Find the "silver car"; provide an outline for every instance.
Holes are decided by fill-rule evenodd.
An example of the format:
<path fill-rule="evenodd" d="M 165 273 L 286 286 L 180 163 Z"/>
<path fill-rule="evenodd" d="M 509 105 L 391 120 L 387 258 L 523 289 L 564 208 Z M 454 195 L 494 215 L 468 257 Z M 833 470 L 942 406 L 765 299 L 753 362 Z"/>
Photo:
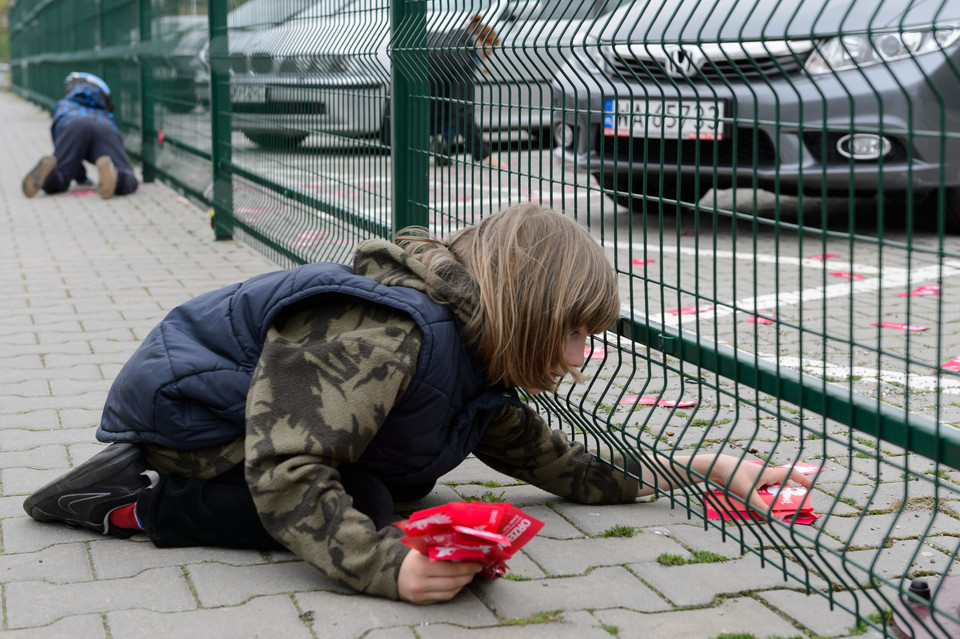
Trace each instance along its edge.
<path fill-rule="evenodd" d="M 796 2 L 717 0 L 652 0 L 624 8 L 596 20 L 554 82 L 556 154 L 595 176 L 610 197 L 635 210 L 692 205 L 710 188 L 755 187 L 786 194 L 835 195 L 888 195 L 918 200 L 944 186 L 947 222 L 960 226 L 960 2 L 935 0 L 803 0 Z"/>
<path fill-rule="evenodd" d="M 269 30 L 230 34 L 231 91 L 234 126 L 256 143 L 267 146 L 288 146 L 299 143 L 312 133 L 354 138 L 378 137 L 383 127 L 390 83 L 390 3 L 386 0 L 321 0 Z M 561 66 L 582 23 L 618 4 L 609 0 L 562 1 L 538 0 L 431 0 L 427 2 L 427 30 L 432 33 L 464 28 L 476 17 L 497 36 L 496 46 L 488 47 L 475 75 L 476 121 L 482 130 L 496 134 L 522 132 L 536 137 L 551 127 L 550 84 L 557 69 Z"/>

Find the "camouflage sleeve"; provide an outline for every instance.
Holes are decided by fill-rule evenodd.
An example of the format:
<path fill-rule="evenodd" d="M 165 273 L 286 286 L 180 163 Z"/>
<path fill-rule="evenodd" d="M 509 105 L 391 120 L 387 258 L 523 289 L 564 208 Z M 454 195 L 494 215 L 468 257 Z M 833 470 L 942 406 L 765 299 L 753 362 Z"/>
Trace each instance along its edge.
<path fill-rule="evenodd" d="M 416 366 L 422 335 L 410 317 L 386 308 L 337 303 L 297 313 L 272 325 L 247 398 L 246 474 L 257 509 L 268 532 L 289 549 L 330 576 L 359 591 L 396 599 L 399 568 L 409 549 L 400 542 L 401 531 L 391 525 L 377 531 L 371 519 L 355 509 L 339 482 L 338 465 L 357 460 L 409 383 Z"/>
<path fill-rule="evenodd" d="M 531 408 L 525 405 L 520 408 L 508 405 L 498 415 L 473 453 L 484 463 L 497 470 L 559 496 L 578 502 L 591 504 L 628 503 L 636 500 L 639 482 L 616 468 L 628 468 L 636 475 L 638 470 L 632 462 L 625 466 L 623 458 L 617 452 L 612 460 L 615 467 L 586 449 L 582 443 L 569 441 L 562 431 L 550 429 L 546 422 Z"/>

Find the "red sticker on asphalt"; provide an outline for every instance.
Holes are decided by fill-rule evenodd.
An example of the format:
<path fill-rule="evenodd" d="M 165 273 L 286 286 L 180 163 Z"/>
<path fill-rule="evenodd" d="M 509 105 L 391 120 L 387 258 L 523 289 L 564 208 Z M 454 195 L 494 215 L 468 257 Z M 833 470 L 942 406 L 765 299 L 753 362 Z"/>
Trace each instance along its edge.
<path fill-rule="evenodd" d="M 929 330 L 929 327 L 914 325 L 910 325 L 884 321 L 886 322 L 873 323 L 870 325 L 909 331 L 916 332 Z"/>
<path fill-rule="evenodd" d="M 690 408 L 696 405 L 696 401 L 690 400 L 678 400 L 659 399 L 652 397 L 646 397 L 628 396 L 620 401 L 621 404 L 644 405 L 651 405 L 665 407 Z"/>
<path fill-rule="evenodd" d="M 906 292 L 897 293 L 896 295 L 901 297 L 916 296 L 939 295 L 943 287 L 936 285 L 924 285 L 908 293 Z"/>
<path fill-rule="evenodd" d="M 806 259 L 824 261 L 828 259 L 839 257 L 837 254 L 819 254 L 817 255 L 810 256 Z"/>
<path fill-rule="evenodd" d="M 775 320 L 760 316 L 750 316 L 748 319 L 748 323 L 755 324 L 774 324 Z"/>

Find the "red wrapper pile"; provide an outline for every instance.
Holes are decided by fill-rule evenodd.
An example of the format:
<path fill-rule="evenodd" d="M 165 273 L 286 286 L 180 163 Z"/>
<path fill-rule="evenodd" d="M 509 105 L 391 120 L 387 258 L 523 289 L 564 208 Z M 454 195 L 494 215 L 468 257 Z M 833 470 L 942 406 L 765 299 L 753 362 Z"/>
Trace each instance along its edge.
<path fill-rule="evenodd" d="M 800 485 L 792 484 L 782 488 L 779 484 L 757 488 L 757 493 L 767 506 L 773 505 L 771 516 L 786 522 L 807 525 L 812 523 L 822 515 L 814 513 L 808 489 Z M 735 499 L 730 499 L 722 489 L 715 489 L 703 495 L 707 518 L 730 520 L 752 520 L 761 519 L 760 515 L 746 510 L 746 506 Z M 795 465 L 789 464 L 777 468 L 794 468 L 806 475 L 818 472 L 820 467 L 799 463 Z"/>
<path fill-rule="evenodd" d="M 491 504 L 480 502 L 457 502 L 415 512 L 408 519 L 395 523 L 407 534 L 402 543 L 428 556 L 431 560 L 468 561 L 481 563 L 485 566 L 479 574 L 488 579 L 493 579 L 506 572 L 508 568 L 505 562 L 529 541 L 543 527 L 543 523 L 507 503 Z"/>

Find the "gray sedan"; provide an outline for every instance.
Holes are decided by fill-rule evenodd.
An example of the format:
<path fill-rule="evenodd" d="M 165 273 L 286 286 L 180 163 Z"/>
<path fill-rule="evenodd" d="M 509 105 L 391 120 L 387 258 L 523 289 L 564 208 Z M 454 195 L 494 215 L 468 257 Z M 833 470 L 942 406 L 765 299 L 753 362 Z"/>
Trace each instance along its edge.
<path fill-rule="evenodd" d="M 231 34 L 230 61 L 234 126 L 260 145 L 287 146 L 301 142 L 311 133 L 351 138 L 376 137 L 382 130 L 390 83 L 390 4 L 382 0 L 321 0 L 269 30 Z M 550 84 L 584 22 L 618 4 L 609 0 L 431 0 L 426 3 L 428 32 L 435 33 L 464 28 L 476 16 L 496 37 L 496 45 L 487 48 L 475 75 L 476 97 L 475 116 L 479 128 L 492 134 L 524 132 L 535 137 L 551 129 Z"/>
<path fill-rule="evenodd" d="M 944 187 L 946 224 L 960 227 L 960 3 L 946 0 L 803 0 L 797 3 L 681 0 L 655 0 L 629 6 L 595 20 L 554 82 L 556 154 L 595 176 L 610 197 L 636 211 L 695 204 L 710 188 L 754 187 L 786 194 L 862 196 L 880 193 L 919 201 Z"/>

